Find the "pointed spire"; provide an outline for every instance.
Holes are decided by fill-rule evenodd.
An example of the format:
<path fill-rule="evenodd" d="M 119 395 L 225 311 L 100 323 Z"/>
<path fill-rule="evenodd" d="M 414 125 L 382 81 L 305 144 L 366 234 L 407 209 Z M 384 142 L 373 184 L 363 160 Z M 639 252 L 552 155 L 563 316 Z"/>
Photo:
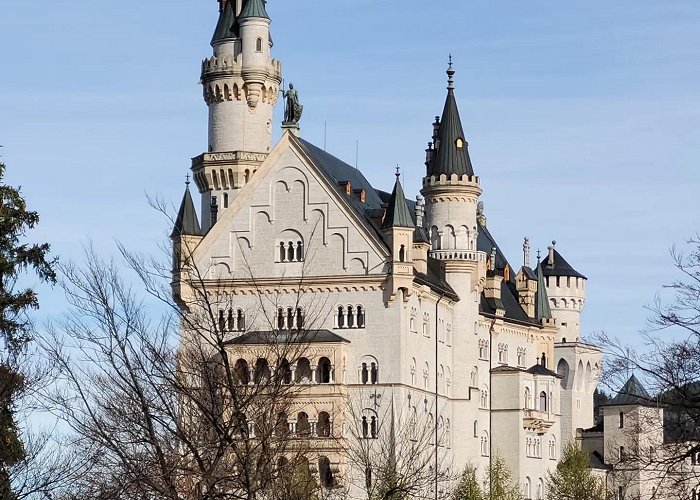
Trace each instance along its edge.
<path fill-rule="evenodd" d="M 235 0 L 227 0 L 222 6 L 217 24 L 211 43 L 213 45 L 227 39 L 234 39 L 239 37 L 238 24 L 235 12 Z"/>
<path fill-rule="evenodd" d="M 648 406 L 652 406 L 656 403 L 655 399 L 651 397 L 644 387 L 633 373 L 631 376 L 618 393 L 611 401 L 606 404 L 609 406 L 637 405 Z"/>
<path fill-rule="evenodd" d="M 535 307 L 536 305 L 535 314 L 536 318 L 539 322 L 543 319 L 551 319 L 552 317 L 548 296 L 546 290 L 545 283 L 539 251 L 538 250 L 537 265 L 537 289 Z"/>
<path fill-rule="evenodd" d="M 239 18 L 241 19 L 254 17 L 259 18 L 270 19 L 266 11 L 265 4 L 265 0 L 247 0 L 241 11 Z"/>
<path fill-rule="evenodd" d="M 415 227 L 410 210 L 407 204 L 402 186 L 401 187 L 399 167 L 397 168 L 395 185 L 387 206 L 385 216 L 382 225 L 382 229 L 394 227 L 411 228 Z"/>
<path fill-rule="evenodd" d="M 171 236 L 172 237 L 182 236 L 186 235 L 191 236 L 201 236 L 201 231 L 195 207 L 189 189 L 189 175 L 186 182 L 186 188 Z"/>
<path fill-rule="evenodd" d="M 447 72 L 448 78 L 448 93 L 437 133 L 437 137 L 435 141 L 435 152 L 428 168 L 428 174 L 437 176 L 444 174 L 449 176 L 453 174 L 470 176 L 474 175 L 472 164 L 468 152 L 468 144 L 465 137 L 454 93 L 454 79 L 455 71 L 452 65 L 451 55 Z"/>

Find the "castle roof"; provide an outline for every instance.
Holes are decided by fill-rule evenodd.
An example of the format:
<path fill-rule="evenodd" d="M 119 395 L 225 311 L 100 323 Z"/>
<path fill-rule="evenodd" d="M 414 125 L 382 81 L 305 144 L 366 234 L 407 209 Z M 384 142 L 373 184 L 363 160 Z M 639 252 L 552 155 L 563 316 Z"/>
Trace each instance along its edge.
<path fill-rule="evenodd" d="M 225 4 L 220 14 L 211 43 L 213 45 L 221 41 L 228 39 L 239 38 L 239 27 L 235 12 L 235 0 L 228 0 Z"/>
<path fill-rule="evenodd" d="M 559 276 L 576 277 L 586 279 L 586 277 L 574 269 L 561 255 L 556 249 L 552 249 L 553 262 L 550 262 L 549 256 L 546 256 L 544 260 L 541 263 L 542 269 L 544 276 Z"/>
<path fill-rule="evenodd" d="M 474 173 L 468 149 L 454 93 L 453 77 L 454 71 L 451 65 L 448 71 L 449 79 L 448 92 L 438 130 L 435 149 L 428 167 L 428 175 L 440 176 L 442 174 L 449 176 L 453 174 L 473 176 Z"/>
<path fill-rule="evenodd" d="M 188 187 L 187 186 L 180 206 L 171 237 L 175 237 L 184 235 L 201 236 L 201 231 L 195 207 Z"/>
<path fill-rule="evenodd" d="M 414 228 L 415 226 L 411 212 L 408 207 L 402 186 L 401 185 L 398 172 L 397 174 L 394 188 L 390 197 L 382 224 L 382 229 L 395 227 L 406 228 Z"/>
<path fill-rule="evenodd" d="M 656 406 L 656 400 L 652 398 L 634 374 L 633 374 L 624 385 L 612 400 L 605 404 L 605 406 L 627 406 L 631 405 L 652 406 Z"/>
<path fill-rule="evenodd" d="M 254 17 L 259 18 L 270 19 L 266 11 L 265 6 L 265 0 L 247 0 L 241 11 L 239 18 L 241 19 Z"/>

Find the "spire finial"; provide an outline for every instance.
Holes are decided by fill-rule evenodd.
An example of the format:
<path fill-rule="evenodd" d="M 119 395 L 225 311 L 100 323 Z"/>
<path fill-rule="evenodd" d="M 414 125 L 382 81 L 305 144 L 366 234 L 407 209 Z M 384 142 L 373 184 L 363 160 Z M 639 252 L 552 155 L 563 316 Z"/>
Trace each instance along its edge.
<path fill-rule="evenodd" d="M 541 251 L 539 248 L 537 251 L 537 257 L 538 263 L 541 259 Z"/>
<path fill-rule="evenodd" d="M 523 248 L 524 254 L 524 266 L 529 267 L 530 265 L 530 252 L 531 248 L 530 245 L 530 241 L 528 237 L 525 237 L 524 240 Z"/>
<path fill-rule="evenodd" d="M 189 187 L 190 183 L 190 174 L 188 174 L 190 173 L 186 174 L 186 187 Z"/>
<path fill-rule="evenodd" d="M 448 68 L 446 72 L 448 76 L 448 89 L 450 90 L 454 89 L 454 77 L 455 71 L 453 68 L 452 56 L 450 53 L 449 58 L 449 63 Z"/>
<path fill-rule="evenodd" d="M 396 171 L 395 175 L 397 179 L 398 180 L 401 174 L 400 172 L 400 168 L 398 164 L 397 164 L 396 169 Z"/>

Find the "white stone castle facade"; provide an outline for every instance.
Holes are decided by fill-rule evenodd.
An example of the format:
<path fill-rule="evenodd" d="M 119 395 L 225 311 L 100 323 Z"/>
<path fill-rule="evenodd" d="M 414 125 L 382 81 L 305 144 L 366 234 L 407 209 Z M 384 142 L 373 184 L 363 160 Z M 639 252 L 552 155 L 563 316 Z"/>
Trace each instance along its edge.
<path fill-rule="evenodd" d="M 456 472 L 471 462 L 482 474 L 495 454 L 503 457 L 527 498 L 544 498 L 545 473 L 555 467 L 564 444 L 594 424 L 593 399 L 602 353 L 580 341 L 580 317 L 585 301 L 586 278 L 571 267 L 552 244 L 544 259 L 531 267 L 528 240 L 518 264 L 510 264 L 488 230 L 482 208 L 480 180 L 470 158 L 454 94 L 454 69 L 448 68 L 448 91 L 442 115 L 429 130 L 425 177 L 406 182 L 420 187 L 420 196 L 408 201 L 397 175 L 391 194 L 372 187 L 361 172 L 304 140 L 295 124 L 288 124 L 278 144 L 272 144 L 272 118 L 282 82 L 281 63 L 271 57 L 270 21 L 263 0 L 224 0 L 212 45 L 215 53 L 202 63 L 202 82 L 209 111 L 209 141 L 207 152 L 193 159 L 193 177 L 201 197 L 200 219 L 196 214 L 191 195 L 187 190 L 173 235 L 176 254 L 186 244 L 194 248 L 192 260 L 217 293 L 226 293 L 234 307 L 220 312 L 239 347 L 256 342 L 251 333 L 271 328 L 259 318 L 275 316 L 279 330 L 313 319 L 317 334 L 306 357 L 292 367 L 294 383 L 309 383 L 308 399 L 300 398 L 298 412 L 289 415 L 290 431 L 311 425 L 310 438 L 318 442 L 319 460 L 350 485 L 352 498 L 364 479 L 364 471 L 353 471 L 340 450 L 321 442 L 330 433 L 337 435 L 347 429 L 348 405 L 359 400 L 369 439 L 386 431 L 387 404 L 400 414 L 440 429 L 439 452 Z M 290 303 L 275 304 L 279 311 L 260 311 L 259 293 L 287 295 Z M 410 417 L 422 411 L 426 418 Z M 304 293 L 297 299 L 302 280 Z M 246 359 L 251 368 L 258 361 Z"/>

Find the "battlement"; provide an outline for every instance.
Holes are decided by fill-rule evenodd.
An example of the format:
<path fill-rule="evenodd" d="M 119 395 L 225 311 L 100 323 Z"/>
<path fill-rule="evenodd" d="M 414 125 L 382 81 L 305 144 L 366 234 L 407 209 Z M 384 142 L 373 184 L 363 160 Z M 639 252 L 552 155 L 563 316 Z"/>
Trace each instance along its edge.
<path fill-rule="evenodd" d="M 201 78 L 202 82 L 206 82 L 220 78 L 241 77 L 243 69 L 242 64 L 242 55 L 240 54 L 236 57 L 230 53 L 222 57 L 213 56 L 210 58 L 206 58 L 202 61 L 201 70 Z M 271 70 L 267 78 L 281 82 L 281 78 L 282 70 L 280 61 L 274 58 L 271 62 Z"/>
<path fill-rule="evenodd" d="M 432 187 L 453 186 L 475 187 L 479 187 L 479 177 L 475 175 L 471 176 L 466 175 L 458 176 L 457 174 L 453 174 L 448 178 L 446 174 L 442 174 L 438 177 L 434 176 L 427 176 L 423 178 L 423 187 L 426 188 Z"/>
<path fill-rule="evenodd" d="M 472 250 L 461 250 L 451 249 L 449 250 L 431 250 L 430 254 L 433 258 L 444 261 L 460 260 L 484 263 L 486 262 L 486 253 Z"/>

